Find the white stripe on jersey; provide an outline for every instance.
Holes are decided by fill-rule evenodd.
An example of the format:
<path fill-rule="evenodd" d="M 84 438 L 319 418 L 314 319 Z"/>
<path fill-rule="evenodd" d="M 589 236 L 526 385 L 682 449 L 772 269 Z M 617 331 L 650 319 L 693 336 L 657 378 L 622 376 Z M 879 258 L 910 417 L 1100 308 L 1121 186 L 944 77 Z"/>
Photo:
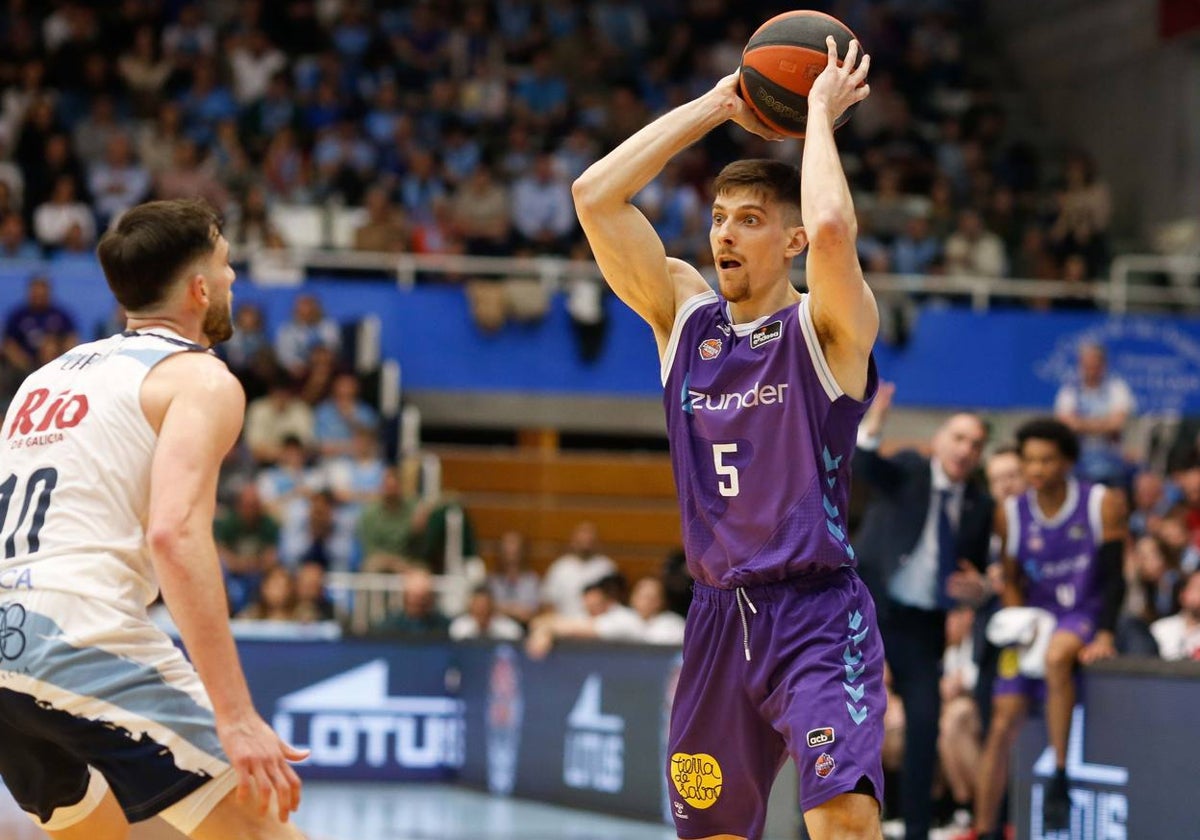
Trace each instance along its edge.
<path fill-rule="evenodd" d="M 710 290 L 693 296 L 684 301 L 677 311 L 670 336 L 660 364 L 660 376 L 662 384 L 665 387 L 676 356 L 678 343 L 683 327 L 687 320 L 699 307 L 717 301 L 717 294 Z"/>

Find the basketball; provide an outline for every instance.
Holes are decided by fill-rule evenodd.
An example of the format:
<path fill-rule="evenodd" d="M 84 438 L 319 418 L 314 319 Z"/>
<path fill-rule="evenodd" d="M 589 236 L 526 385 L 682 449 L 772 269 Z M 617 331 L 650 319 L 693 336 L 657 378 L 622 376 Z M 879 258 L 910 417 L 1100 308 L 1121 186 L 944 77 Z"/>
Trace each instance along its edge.
<path fill-rule="evenodd" d="M 739 92 L 757 116 L 768 126 L 788 136 L 804 137 L 807 123 L 807 95 L 814 81 L 827 65 L 826 37 L 831 35 L 835 38 L 839 60 L 845 58 L 851 40 L 856 38 L 850 29 L 833 17 L 816 11 L 800 10 L 780 14 L 767 21 L 754 32 L 743 51 L 739 80 Z M 836 119 L 835 128 L 845 123 L 856 106 L 851 106 Z"/>

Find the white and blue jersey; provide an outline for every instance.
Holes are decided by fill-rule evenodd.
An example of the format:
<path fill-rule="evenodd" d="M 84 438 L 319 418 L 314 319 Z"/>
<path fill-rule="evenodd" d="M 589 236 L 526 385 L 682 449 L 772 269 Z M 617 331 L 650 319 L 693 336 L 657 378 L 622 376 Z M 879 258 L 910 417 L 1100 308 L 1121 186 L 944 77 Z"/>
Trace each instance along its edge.
<path fill-rule="evenodd" d="M 172 642 L 146 616 L 159 591 L 145 541 L 156 434 L 141 408 L 142 381 L 156 364 L 177 353 L 206 351 L 166 329 L 124 333 L 78 346 L 30 375 L 15 395 L 0 431 L 0 745 L 0 774 L 19 804 L 48 830 L 61 830 L 84 819 L 110 787 L 130 822 L 160 815 L 189 832 L 232 786 L 233 777 L 217 738 L 211 704 L 195 671 Z"/>

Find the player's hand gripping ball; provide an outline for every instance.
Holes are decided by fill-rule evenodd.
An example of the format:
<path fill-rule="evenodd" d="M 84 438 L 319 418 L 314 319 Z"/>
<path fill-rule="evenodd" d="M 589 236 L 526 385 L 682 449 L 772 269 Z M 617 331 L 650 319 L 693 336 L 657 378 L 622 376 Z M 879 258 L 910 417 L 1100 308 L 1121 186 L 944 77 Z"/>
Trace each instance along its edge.
<path fill-rule="evenodd" d="M 809 9 L 780 14 L 767 21 L 754 32 L 744 50 L 739 71 L 739 93 L 759 118 L 769 127 L 791 137 L 803 137 L 807 127 L 809 93 L 815 80 L 826 68 L 828 61 L 827 37 L 832 36 L 836 43 L 839 65 L 847 56 L 850 43 L 855 37 L 849 28 L 833 17 Z M 846 108 L 836 119 L 835 129 L 848 121 L 857 103 Z"/>

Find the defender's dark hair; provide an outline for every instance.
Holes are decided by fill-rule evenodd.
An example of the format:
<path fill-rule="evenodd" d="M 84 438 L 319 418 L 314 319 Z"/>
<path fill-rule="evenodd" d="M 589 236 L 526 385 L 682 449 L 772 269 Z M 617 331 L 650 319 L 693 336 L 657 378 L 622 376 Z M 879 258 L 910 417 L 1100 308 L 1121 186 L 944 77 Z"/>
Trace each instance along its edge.
<path fill-rule="evenodd" d="M 748 159 L 733 162 L 724 167 L 714 180 L 713 191 L 716 196 L 733 189 L 747 189 L 759 192 L 764 198 L 794 210 L 799 220 L 801 202 L 800 171 L 795 165 L 771 159 Z"/>
<path fill-rule="evenodd" d="M 1060 421 L 1051 417 L 1031 419 L 1016 431 L 1017 448 L 1023 455 L 1025 443 L 1030 440 L 1039 440 L 1053 443 L 1064 458 L 1073 463 L 1077 462 L 1080 450 L 1078 439 L 1070 428 Z"/>
<path fill-rule="evenodd" d="M 117 300 L 127 311 L 136 312 L 152 308 L 163 300 L 183 269 L 196 260 L 212 253 L 220 233 L 221 219 L 212 207 L 204 200 L 186 199 L 143 203 L 124 213 L 116 226 L 104 234 L 96 250 L 109 286 Z"/>

